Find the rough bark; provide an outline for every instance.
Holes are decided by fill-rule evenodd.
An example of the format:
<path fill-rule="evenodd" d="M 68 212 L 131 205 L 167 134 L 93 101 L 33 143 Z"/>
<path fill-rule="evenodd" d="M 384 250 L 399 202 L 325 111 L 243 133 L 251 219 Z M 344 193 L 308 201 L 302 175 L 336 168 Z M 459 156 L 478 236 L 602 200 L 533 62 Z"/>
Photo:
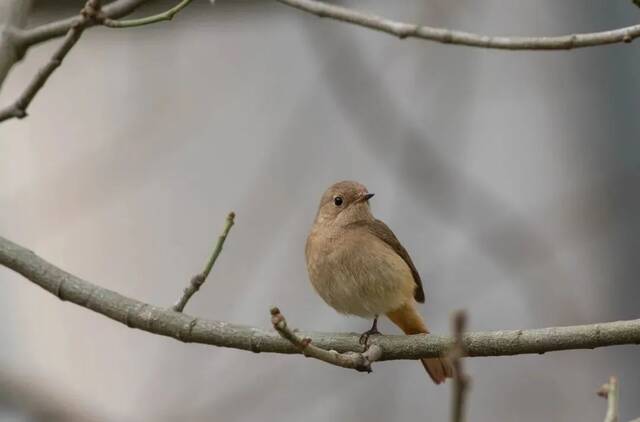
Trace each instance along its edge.
<path fill-rule="evenodd" d="M 193 342 L 257 352 L 288 353 L 300 353 L 298 349 L 275 331 L 234 324 L 228 322 L 207 320 L 176 312 L 170 308 L 164 308 L 147 304 L 93 284 L 54 266 L 27 249 L 0 237 L 0 264 L 21 274 L 29 280 L 63 300 L 72 302 L 133 328 L 173 338 L 185 342 Z M 559 350 L 582 349 L 628 344 L 640 344 L 640 319 L 586 325 L 533 329 L 466 333 L 464 337 L 464 347 L 468 356 L 498 356 L 549 352 Z M 429 335 L 377 336 L 372 342 L 383 350 L 378 360 L 415 359 L 444 355 L 451 347 L 454 341 L 450 336 Z M 362 351 L 358 335 L 351 333 L 311 333 L 299 332 L 298 336 L 311 338 L 314 345 L 321 348 L 341 352 Z"/>

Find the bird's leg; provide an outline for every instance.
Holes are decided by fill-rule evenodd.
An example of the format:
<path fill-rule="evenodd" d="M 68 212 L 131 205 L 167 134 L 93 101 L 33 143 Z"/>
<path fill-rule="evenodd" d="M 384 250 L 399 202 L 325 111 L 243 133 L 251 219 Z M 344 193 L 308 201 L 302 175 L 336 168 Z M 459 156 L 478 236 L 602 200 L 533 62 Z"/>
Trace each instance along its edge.
<path fill-rule="evenodd" d="M 378 331 L 377 326 L 377 324 L 378 316 L 376 315 L 373 321 L 373 325 L 372 325 L 371 329 L 370 329 L 362 334 L 359 339 L 359 343 L 366 346 L 369 338 L 371 335 L 382 334 Z"/>

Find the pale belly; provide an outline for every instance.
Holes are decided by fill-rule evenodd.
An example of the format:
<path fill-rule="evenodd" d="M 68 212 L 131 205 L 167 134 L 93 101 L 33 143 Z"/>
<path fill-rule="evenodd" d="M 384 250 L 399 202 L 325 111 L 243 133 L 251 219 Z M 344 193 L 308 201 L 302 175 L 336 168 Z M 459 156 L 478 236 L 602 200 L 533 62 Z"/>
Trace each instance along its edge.
<path fill-rule="evenodd" d="M 313 286 L 323 300 L 340 313 L 355 315 L 366 318 L 384 314 L 398 308 L 413 298 L 415 283 L 409 267 L 402 258 L 383 242 L 376 239 L 365 243 L 366 249 L 360 243 L 347 247 L 343 244 L 325 252 L 317 251 L 308 265 L 309 274 Z"/>

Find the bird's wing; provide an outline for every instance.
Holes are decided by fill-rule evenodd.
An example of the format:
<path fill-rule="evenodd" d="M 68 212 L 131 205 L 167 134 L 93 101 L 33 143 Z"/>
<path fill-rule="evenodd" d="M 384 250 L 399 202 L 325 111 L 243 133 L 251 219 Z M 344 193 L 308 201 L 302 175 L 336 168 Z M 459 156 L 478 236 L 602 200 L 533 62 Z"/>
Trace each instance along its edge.
<path fill-rule="evenodd" d="M 409 267 L 412 273 L 416 286 L 414 293 L 414 297 L 418 303 L 424 303 L 425 299 L 425 294 L 420 276 L 406 249 L 402 245 L 390 228 L 383 221 L 375 219 L 377 220 L 354 223 L 355 225 L 364 226 L 371 233 L 391 247 L 406 263 Z"/>

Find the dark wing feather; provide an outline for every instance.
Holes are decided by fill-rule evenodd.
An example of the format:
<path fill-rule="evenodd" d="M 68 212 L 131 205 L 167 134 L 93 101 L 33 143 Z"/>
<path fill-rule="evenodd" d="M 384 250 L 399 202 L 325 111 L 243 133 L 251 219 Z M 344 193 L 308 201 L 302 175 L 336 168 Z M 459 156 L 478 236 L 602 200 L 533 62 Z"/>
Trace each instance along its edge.
<path fill-rule="evenodd" d="M 406 249 L 402 245 L 390 228 L 383 222 L 376 219 L 377 220 L 355 223 L 355 225 L 364 226 L 373 234 L 391 247 L 408 265 L 412 273 L 416 286 L 414 293 L 414 297 L 418 303 L 424 303 L 425 299 L 425 294 L 420 276 Z"/>

